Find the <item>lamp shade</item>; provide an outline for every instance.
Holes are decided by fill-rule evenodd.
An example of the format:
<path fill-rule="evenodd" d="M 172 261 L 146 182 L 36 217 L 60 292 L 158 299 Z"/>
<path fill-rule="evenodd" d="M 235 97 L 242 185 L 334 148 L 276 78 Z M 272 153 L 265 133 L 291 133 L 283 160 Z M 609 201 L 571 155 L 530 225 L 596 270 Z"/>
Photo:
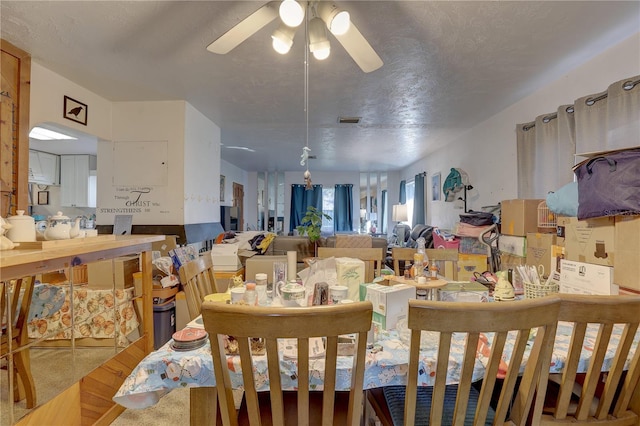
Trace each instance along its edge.
<path fill-rule="evenodd" d="M 288 26 L 282 23 L 274 32 L 272 35 L 272 45 L 275 51 L 281 54 L 285 54 L 288 53 L 293 43 L 293 38 L 295 33 L 295 29 Z"/>
<path fill-rule="evenodd" d="M 316 17 L 309 22 L 309 49 L 313 54 L 316 59 L 321 60 L 325 59 L 329 56 L 330 50 L 330 45 L 323 22 L 320 18 Z"/>
<path fill-rule="evenodd" d="M 302 22 L 305 14 L 304 9 L 301 4 L 297 1 L 293 0 L 284 0 L 280 5 L 279 10 L 279 14 L 281 19 L 286 25 L 291 27 L 295 27 L 299 26 Z"/>
<path fill-rule="evenodd" d="M 326 24 L 327 28 L 335 35 L 342 35 L 346 33 L 350 26 L 350 16 L 348 12 L 340 9 L 335 3 L 326 1 L 319 2 L 317 7 L 318 13 L 322 19 Z"/>
<path fill-rule="evenodd" d="M 392 220 L 396 222 L 403 222 L 408 221 L 408 217 L 407 206 L 406 204 L 396 204 L 398 205 L 393 205 L 392 216 Z"/>

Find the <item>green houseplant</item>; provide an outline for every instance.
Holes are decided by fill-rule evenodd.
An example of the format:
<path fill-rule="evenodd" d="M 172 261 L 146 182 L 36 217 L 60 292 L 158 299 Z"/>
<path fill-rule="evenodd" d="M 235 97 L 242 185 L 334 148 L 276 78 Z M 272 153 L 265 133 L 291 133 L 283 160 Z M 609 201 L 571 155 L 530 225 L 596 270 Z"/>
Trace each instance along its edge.
<path fill-rule="evenodd" d="M 301 222 L 301 225 L 297 226 L 298 233 L 303 236 L 308 235 L 310 241 L 314 244 L 316 253 L 317 256 L 317 243 L 321 236 L 322 219 L 332 220 L 331 216 L 324 213 L 320 210 L 313 206 L 308 206 L 307 211 Z"/>

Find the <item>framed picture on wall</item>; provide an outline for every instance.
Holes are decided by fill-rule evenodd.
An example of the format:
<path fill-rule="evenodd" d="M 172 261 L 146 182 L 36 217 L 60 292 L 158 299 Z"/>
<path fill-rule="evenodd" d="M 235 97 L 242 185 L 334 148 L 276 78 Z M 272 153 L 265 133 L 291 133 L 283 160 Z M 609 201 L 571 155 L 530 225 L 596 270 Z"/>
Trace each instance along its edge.
<path fill-rule="evenodd" d="M 440 201 L 441 199 L 441 175 L 439 172 L 432 175 L 432 201 Z"/>
<path fill-rule="evenodd" d="M 38 194 L 38 205 L 48 205 L 49 203 L 49 191 L 39 191 Z"/>
<path fill-rule="evenodd" d="M 224 175 L 220 175 L 220 201 L 223 202 L 225 201 L 225 182 L 226 180 Z"/>
<path fill-rule="evenodd" d="M 64 96 L 64 104 L 63 117 L 76 122 L 82 124 L 86 126 L 87 124 L 88 109 L 87 105 L 67 96 Z"/>

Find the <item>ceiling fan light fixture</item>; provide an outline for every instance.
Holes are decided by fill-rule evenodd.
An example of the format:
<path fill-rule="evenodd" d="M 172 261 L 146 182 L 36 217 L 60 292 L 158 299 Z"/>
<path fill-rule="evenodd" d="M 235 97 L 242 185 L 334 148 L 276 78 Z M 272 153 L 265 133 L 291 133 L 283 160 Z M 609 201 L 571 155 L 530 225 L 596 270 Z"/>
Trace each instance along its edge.
<path fill-rule="evenodd" d="M 317 10 L 319 15 L 326 24 L 327 28 L 335 35 L 342 35 L 346 33 L 350 26 L 350 16 L 348 12 L 339 8 L 335 3 L 322 1 L 318 3 Z"/>
<path fill-rule="evenodd" d="M 330 53 L 330 44 L 328 39 L 323 21 L 320 18 L 316 17 L 309 22 L 309 51 L 313 53 L 314 57 L 318 60 L 326 59 Z"/>
<path fill-rule="evenodd" d="M 304 9 L 298 1 L 292 0 L 283 0 L 279 8 L 279 15 L 283 23 L 290 27 L 298 27 L 302 22 L 304 18 L 305 13 Z"/>
<path fill-rule="evenodd" d="M 285 54 L 288 53 L 293 44 L 293 40 L 295 32 L 295 29 L 288 26 L 282 23 L 274 32 L 271 37 L 272 37 L 272 45 L 275 51 L 281 54 Z"/>

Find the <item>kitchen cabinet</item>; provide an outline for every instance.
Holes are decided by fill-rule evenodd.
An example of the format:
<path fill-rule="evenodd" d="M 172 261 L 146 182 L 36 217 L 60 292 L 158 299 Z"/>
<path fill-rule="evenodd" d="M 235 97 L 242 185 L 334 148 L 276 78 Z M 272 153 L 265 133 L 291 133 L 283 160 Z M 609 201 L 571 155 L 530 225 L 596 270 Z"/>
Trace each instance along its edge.
<path fill-rule="evenodd" d="M 29 150 L 29 175 L 28 179 L 29 183 L 33 183 L 47 185 L 58 185 L 60 182 L 59 178 L 60 172 L 60 157 L 57 155 L 39 151 Z"/>
<path fill-rule="evenodd" d="M 95 174 L 97 162 L 96 156 L 90 155 L 60 155 L 60 162 L 61 206 L 82 207 L 96 207 L 96 181 Z"/>

